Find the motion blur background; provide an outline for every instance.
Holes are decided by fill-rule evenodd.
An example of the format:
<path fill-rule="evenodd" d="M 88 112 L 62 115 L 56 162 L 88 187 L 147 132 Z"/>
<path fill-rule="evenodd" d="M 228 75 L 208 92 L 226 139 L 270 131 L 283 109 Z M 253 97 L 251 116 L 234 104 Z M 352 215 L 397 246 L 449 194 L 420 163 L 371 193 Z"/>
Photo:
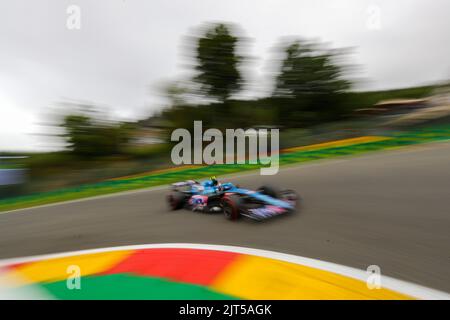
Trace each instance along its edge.
<path fill-rule="evenodd" d="M 447 124 L 450 118 L 449 80 L 450 76 L 449 1 L 382 1 L 378 0 L 306 1 L 142 1 L 135 0 L 61 1 L 19 1 L 2 1 L 0 8 L 0 117 L 0 197 L 4 198 L 47 191 L 170 167 L 170 133 L 175 128 L 192 128 L 194 120 L 202 120 L 205 128 L 281 128 L 280 148 L 286 148 L 339 139 L 409 130 L 422 126 Z"/>

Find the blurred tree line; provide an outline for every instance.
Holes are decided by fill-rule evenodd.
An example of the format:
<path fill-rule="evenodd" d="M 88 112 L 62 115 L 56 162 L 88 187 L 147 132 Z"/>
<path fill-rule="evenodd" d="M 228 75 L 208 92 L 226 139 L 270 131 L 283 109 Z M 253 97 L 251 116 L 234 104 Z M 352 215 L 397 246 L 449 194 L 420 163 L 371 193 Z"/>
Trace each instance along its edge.
<path fill-rule="evenodd" d="M 67 147 L 73 154 L 84 157 L 106 156 L 118 154 L 122 153 L 124 144 L 125 146 L 131 138 L 131 133 L 136 128 L 134 124 L 127 122 L 119 122 L 107 121 L 103 119 L 98 115 L 93 112 L 82 112 L 84 113 L 72 114 L 65 116 L 61 125 L 65 130 L 64 136 L 67 142 Z"/>
<path fill-rule="evenodd" d="M 286 43 L 278 49 L 284 57 L 280 64 L 280 68 L 276 76 L 275 85 L 270 96 L 251 100 L 240 100 L 232 97 L 246 85 L 242 71 L 242 63 L 246 59 L 238 54 L 238 46 L 243 40 L 233 34 L 231 26 L 223 24 L 214 24 L 206 27 L 201 35 L 195 39 L 195 64 L 193 68 L 197 73 L 191 80 L 196 86 L 189 86 L 197 89 L 189 93 L 202 98 L 209 103 L 193 103 L 182 99 L 186 92 L 175 86 L 169 87 L 167 93 L 173 105 L 162 112 L 162 117 L 169 120 L 176 127 L 191 128 L 194 120 L 202 120 L 205 126 L 219 128 L 250 127 L 260 125 L 267 125 L 285 128 L 305 127 L 328 121 L 338 120 L 348 115 L 355 107 L 352 103 L 350 91 L 352 83 L 345 79 L 346 68 L 338 63 L 345 54 L 345 50 L 327 50 L 319 43 L 297 40 Z"/>
<path fill-rule="evenodd" d="M 275 126 L 281 128 L 304 128 L 349 117 L 354 109 L 369 106 L 379 97 L 375 94 L 362 92 L 352 92 L 351 82 L 347 79 L 349 67 L 343 64 L 349 51 L 338 49 L 326 49 L 324 43 L 300 40 L 285 41 L 278 48 L 278 54 L 282 56 L 273 80 L 274 85 L 269 96 L 249 100 L 239 99 L 235 96 L 245 89 L 246 82 L 242 69 L 246 59 L 239 51 L 245 39 L 238 36 L 231 25 L 219 23 L 206 25 L 199 34 L 190 38 L 194 63 L 191 67 L 194 74 L 187 82 L 178 81 L 168 86 L 165 93 L 171 104 L 156 116 L 169 124 L 169 128 L 184 128 L 191 129 L 195 120 L 202 120 L 204 127 L 224 128 L 246 128 L 254 126 Z M 83 156 L 98 156 L 123 153 L 122 146 L 130 140 L 131 133 L 137 126 L 127 123 L 108 123 L 99 121 L 90 115 L 70 115 L 65 118 L 62 125 L 65 130 L 69 149 L 75 154 Z"/>

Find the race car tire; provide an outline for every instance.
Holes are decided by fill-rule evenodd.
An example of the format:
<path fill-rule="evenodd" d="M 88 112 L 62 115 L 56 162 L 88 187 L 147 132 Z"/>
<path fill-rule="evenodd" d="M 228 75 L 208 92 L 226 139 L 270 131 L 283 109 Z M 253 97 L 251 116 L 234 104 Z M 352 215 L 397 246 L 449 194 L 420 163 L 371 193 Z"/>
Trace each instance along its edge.
<path fill-rule="evenodd" d="M 167 198 L 168 203 L 171 210 L 176 210 L 182 208 L 185 204 L 187 198 L 185 194 L 181 192 L 177 191 L 174 191 L 169 194 Z"/>
<path fill-rule="evenodd" d="M 274 198 L 279 198 L 280 194 L 280 190 L 272 186 L 266 185 L 264 185 L 257 189 L 257 192 L 267 195 Z"/>
<path fill-rule="evenodd" d="M 222 199 L 221 204 L 225 217 L 229 220 L 235 220 L 239 218 L 240 216 L 240 212 L 239 214 L 241 200 L 239 196 L 233 195 L 229 195 L 231 196 L 224 196 Z"/>

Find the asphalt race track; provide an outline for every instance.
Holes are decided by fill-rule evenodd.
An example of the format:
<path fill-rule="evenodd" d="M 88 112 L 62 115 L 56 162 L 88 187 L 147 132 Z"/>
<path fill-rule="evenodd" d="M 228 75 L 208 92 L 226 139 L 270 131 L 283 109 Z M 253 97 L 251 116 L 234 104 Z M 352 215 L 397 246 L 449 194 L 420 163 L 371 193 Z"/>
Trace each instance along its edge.
<path fill-rule="evenodd" d="M 244 175 L 230 179 L 244 187 L 255 188 L 265 183 L 277 185 L 297 190 L 305 200 L 300 213 L 259 223 L 243 219 L 236 222 L 227 221 L 221 214 L 212 215 L 183 211 L 169 212 L 165 200 L 166 189 L 144 190 L 131 193 L 0 214 L 0 258 L 6 258 L 120 245 L 177 242 L 236 245 L 284 252 L 341 264 L 362 269 L 370 265 L 380 265 L 382 274 L 445 291 L 450 293 L 450 143 L 436 143 L 345 159 L 330 160 L 282 169 L 277 176 L 261 176 L 257 173 Z"/>

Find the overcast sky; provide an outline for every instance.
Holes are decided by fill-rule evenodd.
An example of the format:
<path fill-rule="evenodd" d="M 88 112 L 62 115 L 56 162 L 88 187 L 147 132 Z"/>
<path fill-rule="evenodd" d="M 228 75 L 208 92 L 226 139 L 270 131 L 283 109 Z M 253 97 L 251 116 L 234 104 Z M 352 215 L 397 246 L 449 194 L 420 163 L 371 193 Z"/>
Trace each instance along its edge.
<path fill-rule="evenodd" d="M 3 0 L 0 5 L 0 150 L 42 150 L 52 147 L 51 141 L 43 135 L 50 130 L 44 125 L 55 111 L 57 102 L 71 100 L 91 101 L 103 105 L 118 119 L 133 119 L 142 118 L 163 105 L 165 101 L 158 91 L 160 84 L 181 77 L 186 71 L 183 66 L 187 61 L 182 39 L 205 22 L 226 21 L 239 25 L 245 36 L 251 40 L 247 46 L 248 54 L 255 58 L 250 66 L 252 83 L 247 95 L 261 94 L 270 71 L 268 67 L 273 48 L 282 36 L 296 36 L 320 39 L 336 47 L 354 47 L 351 63 L 361 66 L 357 76 L 365 80 L 358 84 L 359 88 L 370 89 L 401 87 L 424 84 L 450 78 L 450 0 L 330 0 L 326 1 L 282 0 L 83 0 Z M 66 10 L 71 5 L 77 5 L 81 10 L 81 30 L 69 30 L 66 25 L 68 17 Z"/>

